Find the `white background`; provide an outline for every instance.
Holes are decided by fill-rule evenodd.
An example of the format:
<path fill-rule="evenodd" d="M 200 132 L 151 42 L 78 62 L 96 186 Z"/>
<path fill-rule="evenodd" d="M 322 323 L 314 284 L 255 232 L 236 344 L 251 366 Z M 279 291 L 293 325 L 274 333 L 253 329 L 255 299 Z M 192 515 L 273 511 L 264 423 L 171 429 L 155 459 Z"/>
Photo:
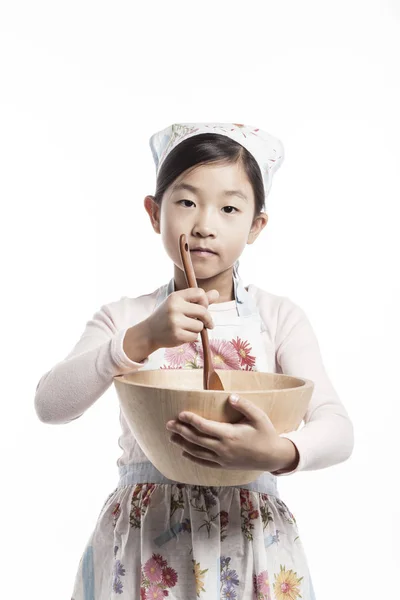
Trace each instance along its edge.
<path fill-rule="evenodd" d="M 116 487 L 119 427 L 117 399 L 113 385 L 83 417 L 65 426 L 43 425 L 34 412 L 34 393 L 40 377 L 69 353 L 95 311 L 104 303 L 153 291 L 173 275 L 172 266 L 143 208 L 144 195 L 155 192 L 155 171 L 148 140 L 152 133 L 176 121 L 231 121 L 261 127 L 283 141 L 286 157 L 274 180 L 269 198 L 269 224 L 257 241 L 240 257 L 243 281 L 291 298 L 307 312 L 319 340 L 326 368 L 355 425 L 356 445 L 351 459 L 332 468 L 280 478 L 280 494 L 296 516 L 308 557 L 318 600 L 392 598 L 396 594 L 399 557 L 399 366 L 399 268 L 400 9 L 398 0 L 255 2 L 91 2 L 64 2 L 2 2 L 0 10 L 0 166 L 2 294 L 1 540 L 1 598 L 70 598 L 80 557 L 106 497 Z"/>

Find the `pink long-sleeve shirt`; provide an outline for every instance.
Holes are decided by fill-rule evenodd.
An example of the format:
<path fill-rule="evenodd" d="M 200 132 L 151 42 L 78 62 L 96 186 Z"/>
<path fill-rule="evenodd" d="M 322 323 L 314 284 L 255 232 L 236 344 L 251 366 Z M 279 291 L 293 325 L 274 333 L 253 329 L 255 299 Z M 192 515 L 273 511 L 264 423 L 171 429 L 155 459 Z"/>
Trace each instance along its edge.
<path fill-rule="evenodd" d="M 250 283 L 248 290 L 255 299 L 266 328 L 263 334 L 271 371 L 311 379 L 314 383 L 314 390 L 302 427 L 295 431 L 281 435 L 291 440 L 298 449 L 300 459 L 296 469 L 281 475 L 288 475 L 300 471 L 321 469 L 345 461 L 351 454 L 355 443 L 352 423 L 325 370 L 316 336 L 304 311 L 287 297 L 275 295 Z M 134 298 L 124 296 L 119 300 L 102 306 L 87 323 L 80 339 L 70 353 L 41 377 L 36 388 L 35 409 L 39 419 L 45 423 L 58 424 L 67 423 L 79 417 L 94 404 L 111 385 L 115 376 L 129 373 L 141 369 L 147 362 L 147 358 L 139 363 L 130 360 L 122 348 L 126 330 L 147 318 L 153 311 L 160 288 L 151 293 Z M 123 452 L 117 462 L 118 466 L 140 462 L 147 460 L 120 411 L 121 434 L 119 440 L 119 445 Z M 235 300 L 224 304 L 236 315 Z M 217 307 L 222 308 L 221 303 L 208 306 L 210 313 Z"/>

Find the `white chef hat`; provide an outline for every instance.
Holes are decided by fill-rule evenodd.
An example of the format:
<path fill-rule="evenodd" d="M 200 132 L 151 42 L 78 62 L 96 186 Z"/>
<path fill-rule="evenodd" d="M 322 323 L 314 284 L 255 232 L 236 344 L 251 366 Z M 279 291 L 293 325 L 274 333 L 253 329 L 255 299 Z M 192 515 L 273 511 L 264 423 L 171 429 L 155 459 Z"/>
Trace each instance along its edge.
<path fill-rule="evenodd" d="M 205 133 L 212 133 L 224 135 L 234 140 L 246 148 L 254 157 L 260 168 L 264 186 L 266 200 L 272 183 L 272 176 L 282 164 L 284 157 L 284 150 L 282 142 L 270 134 L 258 128 L 235 123 L 175 123 L 153 134 L 149 141 L 155 164 L 157 175 L 167 155 L 182 141 L 193 136 Z"/>

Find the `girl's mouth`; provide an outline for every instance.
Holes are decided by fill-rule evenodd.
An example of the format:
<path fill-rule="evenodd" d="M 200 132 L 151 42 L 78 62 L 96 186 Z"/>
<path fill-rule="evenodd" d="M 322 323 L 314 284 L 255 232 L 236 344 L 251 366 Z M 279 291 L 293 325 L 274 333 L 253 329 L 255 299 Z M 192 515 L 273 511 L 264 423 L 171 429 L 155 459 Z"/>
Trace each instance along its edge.
<path fill-rule="evenodd" d="M 191 254 L 201 257 L 211 257 L 216 255 L 217 254 L 209 251 L 199 250 L 191 250 Z"/>

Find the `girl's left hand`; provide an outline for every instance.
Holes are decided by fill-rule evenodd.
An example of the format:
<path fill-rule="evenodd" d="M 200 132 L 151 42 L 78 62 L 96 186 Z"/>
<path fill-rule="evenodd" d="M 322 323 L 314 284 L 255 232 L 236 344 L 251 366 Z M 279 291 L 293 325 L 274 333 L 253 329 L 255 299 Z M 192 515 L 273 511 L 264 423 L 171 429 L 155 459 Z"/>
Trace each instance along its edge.
<path fill-rule="evenodd" d="M 167 429 L 175 433 L 171 437 L 171 442 L 181 446 L 183 450 L 183 456 L 195 463 L 214 468 L 235 469 L 253 469 L 272 472 L 282 468 L 282 441 L 266 413 L 249 400 L 240 397 L 238 402 L 231 405 L 237 410 L 244 414 L 244 418 L 239 422 L 234 424 L 212 421 L 189 412 L 180 412 L 179 419 L 167 422 Z M 238 396 L 233 394 L 229 398 L 233 396 Z"/>

